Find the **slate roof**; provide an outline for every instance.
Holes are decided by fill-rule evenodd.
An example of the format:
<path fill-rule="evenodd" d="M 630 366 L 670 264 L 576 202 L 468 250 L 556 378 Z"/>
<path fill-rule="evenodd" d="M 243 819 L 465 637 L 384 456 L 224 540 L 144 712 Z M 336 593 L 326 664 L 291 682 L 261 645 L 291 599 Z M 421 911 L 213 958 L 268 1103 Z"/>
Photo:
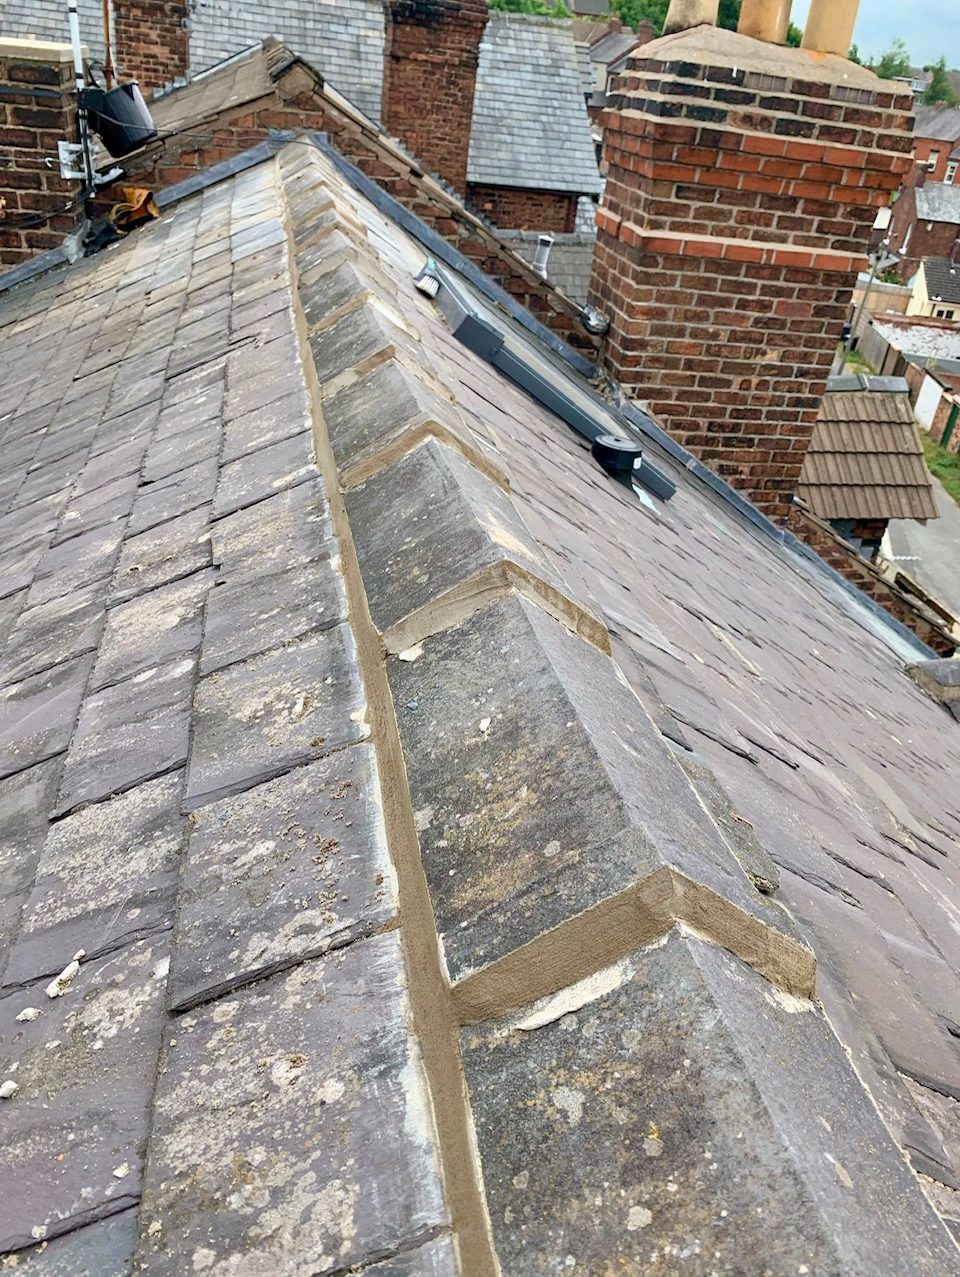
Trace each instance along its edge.
<path fill-rule="evenodd" d="M 850 378 L 834 379 L 822 402 L 818 420 L 803 466 L 798 494 L 812 512 L 824 520 L 871 519 L 936 519 L 937 509 L 914 418 L 907 382 L 897 379 L 891 389 L 888 379 L 863 377 L 857 389 L 843 388 Z"/>
<path fill-rule="evenodd" d="M 881 317 L 871 319 L 871 326 L 888 342 L 907 355 L 913 354 L 931 357 L 948 358 L 960 357 L 960 328 L 948 321 L 910 317 L 899 319 Z"/>
<path fill-rule="evenodd" d="M 952 224 L 960 224 L 960 186 L 945 183 L 929 182 L 922 187 L 916 189 L 916 213 L 919 221 L 944 222 Z"/>
<path fill-rule="evenodd" d="M 916 108 L 913 133 L 915 137 L 952 142 L 960 141 L 960 108 L 941 105 L 921 105 Z"/>
<path fill-rule="evenodd" d="M 925 258 L 920 268 L 924 271 L 928 297 L 932 300 L 960 303 L 960 267 L 949 258 Z"/>
<path fill-rule="evenodd" d="M 902 1149 L 947 1217 L 958 1220 L 958 1030 L 956 718 L 902 672 L 926 653 L 916 640 L 645 427 L 644 453 L 678 484 L 666 506 L 609 480 L 561 420 L 455 338 L 441 309 L 412 286 L 423 248 L 355 189 L 344 166 L 305 138 L 273 158 L 182 200 L 113 250 L 21 285 L 0 301 L 0 426 L 4 459 L 0 553 L 0 1078 L 19 1088 L 0 1102 L 0 1242 L 26 1274 L 156 1274 L 264 1272 L 423 1277 L 510 1273 L 691 1270 L 938 1277 L 958 1271 L 960 1255 L 922 1196 Z M 513 349 L 623 433 L 626 419 L 461 276 L 455 286 L 497 317 Z"/>
<path fill-rule="evenodd" d="M 479 184 L 595 194 L 602 190 L 585 103 L 582 71 L 570 21 L 493 10 L 481 43 L 468 164 L 468 181 Z"/>

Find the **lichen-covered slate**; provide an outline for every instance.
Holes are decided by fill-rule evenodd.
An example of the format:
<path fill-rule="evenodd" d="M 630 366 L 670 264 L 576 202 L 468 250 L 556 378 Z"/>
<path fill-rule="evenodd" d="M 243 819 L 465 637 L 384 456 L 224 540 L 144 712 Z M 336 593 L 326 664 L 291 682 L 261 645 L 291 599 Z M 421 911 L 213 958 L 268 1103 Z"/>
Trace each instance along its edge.
<path fill-rule="evenodd" d="M 109 957 L 81 965 L 79 974 L 63 997 L 48 999 L 42 983 L 0 997 L 0 1077 L 17 1081 L 20 1090 L 0 1107 L 0 1255 L 116 1212 L 137 1199 L 161 1038 L 168 953 L 165 940 L 138 942 Z M 15 1017 L 27 1007 L 40 1008 L 41 1016 L 18 1023 Z"/>
<path fill-rule="evenodd" d="M 213 506 L 213 516 L 220 517 L 275 495 L 278 491 L 317 476 L 317 472 L 312 460 L 312 440 L 309 433 L 302 432 L 289 438 L 262 448 L 224 466 L 221 470 Z"/>
<path fill-rule="evenodd" d="M 109 575 L 113 570 L 123 537 L 123 524 L 112 524 L 79 535 L 52 547 L 38 564 L 26 602 L 26 607 L 35 607 Z"/>
<path fill-rule="evenodd" d="M 192 574 L 210 563 L 209 509 L 201 507 L 129 539 L 123 544 L 111 591 L 111 603 L 116 604 L 176 579 Z"/>
<path fill-rule="evenodd" d="M 313 333 L 309 340 L 319 380 L 326 383 L 353 366 L 376 356 L 389 359 L 399 349 L 414 348 L 414 341 L 411 335 L 400 327 L 396 315 L 390 315 L 381 305 L 369 304 L 360 306 L 328 326 Z"/>
<path fill-rule="evenodd" d="M 87 679 L 94 659 L 92 654 L 85 654 L 0 689 L 0 777 L 19 771 L 63 751 L 69 743 Z"/>
<path fill-rule="evenodd" d="M 608 659 L 525 600 L 511 595 L 453 629 L 425 641 L 416 660 L 390 659 L 389 668 L 421 849 L 448 970 L 454 983 L 501 958 L 552 928 L 670 865 L 785 936 L 792 931 L 786 916 L 754 891 L 647 715 L 629 689 L 615 678 Z"/>
<path fill-rule="evenodd" d="M 60 762 L 58 758 L 43 762 L 0 781 L 0 977 L 3 973 L 7 954 L 14 941 L 21 907 L 32 886 L 37 863 L 43 846 L 60 779 Z"/>
<path fill-rule="evenodd" d="M 80 948 L 91 958 L 171 925 L 172 905 L 177 883 L 183 828 L 179 807 L 182 773 L 148 782 L 104 803 L 90 804 L 51 827 L 39 859 L 33 891 L 24 906 L 20 933 L 9 957 L 4 984 L 21 984 L 60 972 Z"/>
<path fill-rule="evenodd" d="M 217 586 L 211 593 L 207 602 L 200 673 L 205 674 L 300 638 L 314 631 L 330 628 L 346 617 L 346 603 L 341 576 L 330 558 L 322 558 L 265 576 Z"/>
<path fill-rule="evenodd" d="M 364 1268 L 365 1277 L 459 1277 L 460 1269 L 454 1243 L 449 1235 L 400 1252 L 392 1257 Z"/>
<path fill-rule="evenodd" d="M 198 685 L 194 704 L 192 741 L 185 798 L 187 810 L 237 792 L 364 737 L 368 730 L 363 718 L 365 705 L 352 637 L 345 626 L 340 625 L 203 677 Z"/>
<path fill-rule="evenodd" d="M 210 1277 L 304 1277 L 343 1272 L 393 1252 L 448 1223 L 434 1154 L 432 1124 L 409 1023 L 403 961 L 397 935 L 364 940 L 183 1015 L 174 1023 L 159 1082 L 142 1219 L 140 1266 L 149 1277 L 180 1277 L 185 1272 L 201 1272 Z"/>
<path fill-rule="evenodd" d="M 348 493 L 346 503 L 372 618 L 381 632 L 492 565 L 510 563 L 559 587 L 559 580 L 517 515 L 509 496 L 454 450 L 431 438 Z"/>
<path fill-rule="evenodd" d="M 292 392 L 283 389 L 284 383 L 280 383 L 280 396 L 265 405 L 238 414 L 226 422 L 224 433 L 223 462 L 231 463 L 261 448 L 308 432 L 310 423 L 308 403 L 302 389 Z"/>
<path fill-rule="evenodd" d="M 297 485 L 251 507 L 239 510 L 214 523 L 212 529 L 213 559 L 220 566 L 221 576 L 231 583 L 269 574 L 336 553 L 321 481 L 317 479 Z"/>
<path fill-rule="evenodd" d="M 95 649 L 99 640 L 105 617 L 105 603 L 109 582 L 105 578 L 92 584 L 56 597 L 48 602 L 23 611 L 12 628 L 3 656 L 2 683 L 12 683 Z"/>
<path fill-rule="evenodd" d="M 677 1273 L 833 1274 L 909 1273 L 918 1277 L 942 1277 L 957 1270 L 957 1255 L 945 1231 L 932 1229 L 930 1215 L 873 1107 L 863 1104 L 862 1087 L 818 1008 L 780 993 L 722 949 L 675 930 L 663 942 L 510 1019 L 463 1030 L 464 1060 L 498 1257 L 504 1272 L 538 1274 L 641 1272 L 647 1277 L 676 1277 Z"/>
<path fill-rule="evenodd" d="M 200 648 L 204 604 L 216 576 L 209 568 L 194 574 L 155 589 L 112 608 L 104 630 L 90 684 L 91 691 L 142 673 L 156 665 L 187 656 Z"/>
<path fill-rule="evenodd" d="M 163 480 L 140 487 L 127 527 L 127 535 L 131 537 L 165 523 L 171 522 L 181 515 L 211 503 L 219 473 L 216 458 L 212 458 L 188 467 Z"/>
<path fill-rule="evenodd" d="M 147 670 L 86 697 L 66 759 L 58 806 L 61 814 L 84 802 L 97 801 L 182 765 L 186 761 L 190 731 L 195 659 L 192 655 Z"/>
<path fill-rule="evenodd" d="M 396 890 L 383 827 L 375 756 L 369 746 L 357 745 L 238 795 L 201 808 L 190 816 L 191 833 L 184 860 L 171 979 L 171 1003 L 175 1008 L 212 997 L 274 970 L 339 947 L 387 926 L 397 914 Z"/>

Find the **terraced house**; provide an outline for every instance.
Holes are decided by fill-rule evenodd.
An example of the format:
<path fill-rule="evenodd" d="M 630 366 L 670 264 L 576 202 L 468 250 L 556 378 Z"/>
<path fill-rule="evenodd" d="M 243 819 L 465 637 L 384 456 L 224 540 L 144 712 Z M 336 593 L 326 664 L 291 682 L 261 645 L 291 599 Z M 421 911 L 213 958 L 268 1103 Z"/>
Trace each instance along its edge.
<path fill-rule="evenodd" d="M 288 47 L 271 40 L 155 103 L 159 136 L 121 165 L 155 194 L 157 216 L 91 257 L 20 253 L 0 281 L 0 1267 L 30 1277 L 346 1277 L 539 1277 L 543 1274 L 948 1277 L 960 1273 L 958 983 L 960 682 L 950 622 L 863 568 L 860 590 L 790 530 L 834 541 L 792 503 L 875 212 L 910 164 L 909 99 L 845 59 L 850 26 L 815 0 L 805 49 L 786 49 L 783 4 L 745 3 L 740 34 L 715 28 L 716 4 L 677 2 L 666 35 L 638 52 L 615 85 L 605 121 L 607 178 L 587 308 L 573 304 Z M 6 85 L 60 86 L 62 50 L 4 46 Z M 442 41 L 447 9 L 420 16 Z"/>

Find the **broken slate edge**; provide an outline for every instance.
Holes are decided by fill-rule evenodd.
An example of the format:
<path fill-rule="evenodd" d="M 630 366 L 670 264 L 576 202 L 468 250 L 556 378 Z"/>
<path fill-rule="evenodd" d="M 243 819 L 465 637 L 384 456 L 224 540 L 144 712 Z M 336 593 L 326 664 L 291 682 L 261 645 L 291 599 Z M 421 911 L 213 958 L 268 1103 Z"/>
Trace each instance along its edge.
<path fill-rule="evenodd" d="M 173 1009 L 182 1009 L 394 925 L 397 917 L 396 886 L 383 824 L 376 761 L 372 747 L 362 743 L 243 793 L 203 807 L 189 817 L 192 831 L 184 859 L 170 984 Z"/>
<path fill-rule="evenodd" d="M 137 1208 L 127 1208 L 30 1249 L 16 1252 L 16 1263 L 8 1264 L 17 1277 L 129 1277 L 136 1242 Z"/>
<path fill-rule="evenodd" d="M 915 663 L 906 666 L 906 673 L 938 703 L 949 706 L 960 703 L 960 659 L 952 658 L 940 658 Z"/>
<path fill-rule="evenodd" d="M 677 1272 L 674 1260 L 649 1268 L 650 1255 L 686 1255 L 696 1271 L 834 1274 L 887 1272 L 936 1277 L 957 1271 L 956 1248 L 926 1202 L 819 1008 L 781 992 L 722 949 L 676 928 L 654 945 L 510 1019 L 464 1028 L 460 1039 L 497 1256 L 504 1273 L 540 1273 L 560 1234 L 579 1272 Z"/>

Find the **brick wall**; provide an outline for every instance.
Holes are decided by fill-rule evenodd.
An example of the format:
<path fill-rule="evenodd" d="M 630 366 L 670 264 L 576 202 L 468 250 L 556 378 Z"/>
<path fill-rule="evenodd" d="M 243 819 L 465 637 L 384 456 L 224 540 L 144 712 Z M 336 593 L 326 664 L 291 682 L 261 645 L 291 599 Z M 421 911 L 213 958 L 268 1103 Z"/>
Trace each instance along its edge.
<path fill-rule="evenodd" d="M 957 143 L 943 140 L 914 137 L 914 153 L 915 163 L 907 178 L 907 185 L 921 185 L 925 181 L 946 182 L 947 172 L 951 162 L 951 154 L 957 147 Z M 934 153 L 938 155 L 933 168 L 927 167 Z M 960 172 L 955 176 L 960 183 Z"/>
<path fill-rule="evenodd" d="M 909 187 L 904 190 L 894 206 L 890 241 L 891 249 L 902 256 L 901 264 L 897 269 L 899 277 L 905 280 L 914 275 L 923 257 L 948 257 L 960 236 L 960 226 L 951 223 L 919 221 L 917 217 L 916 201 L 918 188 Z"/>
<path fill-rule="evenodd" d="M 383 123 L 430 171 L 450 183 L 461 194 L 465 192 L 467 164 L 480 42 L 489 16 L 486 0 L 390 0 L 387 11 L 382 108 Z"/>
<path fill-rule="evenodd" d="M 467 190 L 467 198 L 471 206 L 499 227 L 508 230 L 526 230 L 546 232 L 569 233 L 576 228 L 577 196 L 571 193 L 502 187 L 490 187 L 471 183 Z"/>
<path fill-rule="evenodd" d="M 76 228 L 78 213 L 74 210 L 54 215 L 77 196 L 78 184 L 60 178 L 57 144 L 60 139 L 78 140 L 72 60 L 68 47 L 49 44 L 14 48 L 13 44 L 0 42 L 0 253 L 0 267 L 11 267 L 42 251 L 60 246 L 65 236 Z"/>
<path fill-rule="evenodd" d="M 778 74 L 772 74 L 767 45 L 727 32 L 703 28 L 639 52 L 615 83 L 605 118 L 604 149 L 607 184 L 598 230 L 591 300 L 612 319 L 604 358 L 628 392 L 645 401 L 674 436 L 776 519 L 787 516 L 858 272 L 863 265 L 877 209 L 888 203 L 911 162 L 910 100 L 865 71 L 831 83 L 831 63 L 799 50 L 777 49 Z"/>
<path fill-rule="evenodd" d="M 189 37 L 187 27 L 189 12 L 187 0 L 114 0 L 115 60 L 122 77 L 136 79 L 145 93 L 162 87 L 186 74 L 189 61 Z"/>

